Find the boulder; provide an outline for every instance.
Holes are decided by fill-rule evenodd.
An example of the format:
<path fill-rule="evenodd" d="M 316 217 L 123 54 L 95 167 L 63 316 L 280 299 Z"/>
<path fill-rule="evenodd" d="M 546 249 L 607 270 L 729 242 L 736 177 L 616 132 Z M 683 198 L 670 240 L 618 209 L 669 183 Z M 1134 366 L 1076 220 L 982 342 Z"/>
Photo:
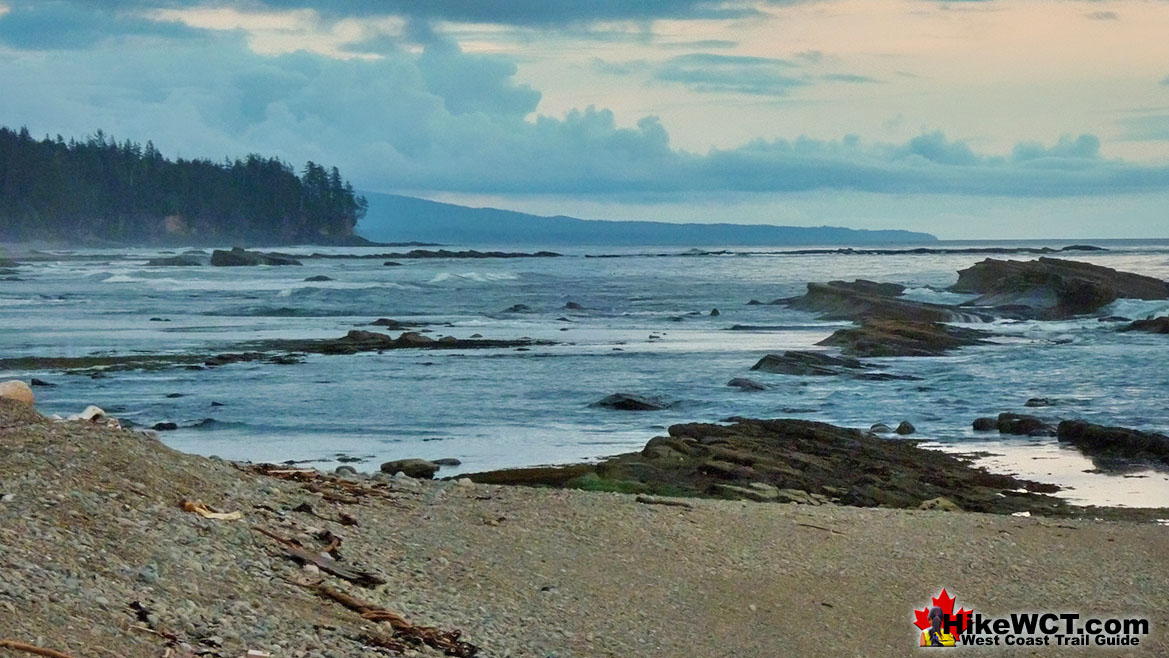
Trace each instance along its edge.
<path fill-rule="evenodd" d="M 859 327 L 838 330 L 817 345 L 841 347 L 842 354 L 865 357 L 915 356 L 940 356 L 951 350 L 966 346 L 984 344 L 987 333 L 983 331 L 946 325 L 938 322 L 918 322 L 882 319 L 863 320 Z"/>
<path fill-rule="evenodd" d="M 720 316 L 720 312 L 716 307 L 709 312 L 709 316 L 713 317 L 717 317 Z"/>
<path fill-rule="evenodd" d="M 35 404 L 35 397 L 31 388 L 24 382 L 20 380 L 11 380 L 0 383 L 0 398 L 13 400 L 31 406 Z"/>
<path fill-rule="evenodd" d="M 902 421 L 897 427 L 894 431 L 899 435 L 910 435 L 916 433 L 916 428 L 910 422 L 906 421 Z"/>
<path fill-rule="evenodd" d="M 1121 328 L 1120 331 L 1125 332 L 1135 331 L 1158 334 L 1169 334 L 1169 316 L 1158 317 L 1135 321 Z"/>
<path fill-rule="evenodd" d="M 1154 300 L 1169 299 L 1169 282 L 1152 277 L 1129 273 L 1084 262 L 1043 257 L 1030 261 L 1013 261 L 988 258 L 960 272 L 958 281 L 949 289 L 954 292 L 980 294 L 964 306 L 991 307 L 1001 314 L 1045 320 L 1060 319 L 1094 312 L 1119 298 Z"/>
<path fill-rule="evenodd" d="M 401 329 L 406 326 L 402 322 L 387 318 L 380 318 L 371 323 L 372 326 L 378 326 L 393 329 Z"/>
<path fill-rule="evenodd" d="M 395 341 L 392 337 L 386 334 L 361 330 L 350 330 L 344 338 L 348 341 L 361 344 L 367 346 L 381 346 L 390 347 L 394 345 Z"/>
<path fill-rule="evenodd" d="M 859 370 L 866 367 L 858 359 L 835 357 L 822 352 L 802 351 L 787 351 L 780 355 L 769 354 L 760 359 L 750 370 L 771 373 L 804 376 L 826 376 L 839 375 L 849 370 Z"/>
<path fill-rule="evenodd" d="M 617 393 L 608 396 L 591 404 L 590 407 L 595 407 L 626 411 L 650 411 L 661 410 L 669 408 L 670 404 L 660 399 L 632 394 Z"/>
<path fill-rule="evenodd" d="M 47 381 L 36 378 L 32 378 L 30 381 L 31 387 L 37 387 L 54 388 L 58 385 Z"/>
<path fill-rule="evenodd" d="M 1066 420 L 1059 423 L 1057 433 L 1059 441 L 1072 444 L 1089 456 L 1104 457 L 1125 460 L 1139 460 L 1169 464 L 1169 436 L 1126 428 L 1097 425 L 1080 420 Z"/>
<path fill-rule="evenodd" d="M 178 429 L 177 423 L 173 422 L 160 422 L 153 425 L 151 429 L 158 431 L 172 431 Z"/>
<path fill-rule="evenodd" d="M 432 479 L 439 469 L 439 465 L 430 461 L 419 459 L 403 459 L 401 460 L 388 461 L 380 465 L 380 471 L 392 475 L 400 472 L 412 478 L 427 479 Z"/>
<path fill-rule="evenodd" d="M 835 281 L 824 283 L 808 283 L 806 295 L 785 301 L 790 308 L 817 313 L 821 319 L 836 320 L 861 320 L 874 318 L 921 322 L 971 322 L 987 319 L 981 314 L 954 306 L 912 301 L 898 298 L 906 288 L 898 284 L 857 280 L 853 282 Z"/>
<path fill-rule="evenodd" d="M 996 418 L 982 417 L 973 421 L 973 429 L 976 431 L 996 431 L 998 428 L 998 422 Z"/>
<path fill-rule="evenodd" d="M 1034 416 L 1010 413 L 1002 413 L 997 417 L 996 426 L 1001 434 L 1036 436 L 1055 436 L 1055 429 L 1048 423 Z"/>
<path fill-rule="evenodd" d="M 894 431 L 891 427 L 883 423 L 877 423 L 870 426 L 869 432 L 873 434 L 888 434 Z"/>
<path fill-rule="evenodd" d="M 398 338 L 396 342 L 398 346 L 411 347 L 416 347 L 427 346 L 436 343 L 435 339 L 418 332 L 403 332 Z"/>
<path fill-rule="evenodd" d="M 212 266 L 248 266 L 269 265 L 273 266 L 292 265 L 298 266 L 303 264 L 294 258 L 285 254 L 254 252 L 245 250 L 239 247 L 235 247 L 229 251 L 221 250 L 212 251 L 210 262 Z"/>
<path fill-rule="evenodd" d="M 734 378 L 727 382 L 727 386 L 738 388 L 744 391 L 753 392 L 767 390 L 768 387 L 764 384 L 748 378 Z"/>

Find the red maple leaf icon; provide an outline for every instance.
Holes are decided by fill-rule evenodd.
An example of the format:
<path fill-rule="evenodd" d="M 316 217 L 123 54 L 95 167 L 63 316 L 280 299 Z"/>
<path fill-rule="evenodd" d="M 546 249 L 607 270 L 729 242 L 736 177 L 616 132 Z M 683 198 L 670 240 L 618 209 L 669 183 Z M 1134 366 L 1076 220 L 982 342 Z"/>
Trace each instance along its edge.
<path fill-rule="evenodd" d="M 956 599 L 950 596 L 944 588 L 939 595 L 931 598 L 931 605 L 919 610 L 914 610 L 916 627 L 922 630 L 930 629 L 929 613 L 930 607 L 935 606 L 940 607 L 947 618 L 955 617 L 954 606 Z M 972 610 L 968 611 L 963 606 L 956 614 L 959 625 L 959 632 L 965 630 L 969 623 L 969 616 Z"/>

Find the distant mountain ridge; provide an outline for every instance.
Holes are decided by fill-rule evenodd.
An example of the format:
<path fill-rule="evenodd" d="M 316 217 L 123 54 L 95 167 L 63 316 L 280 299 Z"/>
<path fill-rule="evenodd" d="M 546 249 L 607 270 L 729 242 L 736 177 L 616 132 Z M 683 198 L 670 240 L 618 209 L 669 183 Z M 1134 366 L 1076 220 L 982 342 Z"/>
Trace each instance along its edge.
<path fill-rule="evenodd" d="M 364 193 L 369 205 L 365 218 L 355 227 L 358 234 L 373 241 L 422 241 L 444 243 L 485 244 L 709 246 L 716 245 L 771 246 L 924 244 L 938 242 L 937 237 L 927 233 L 899 230 L 865 230 L 826 226 L 803 227 L 720 223 L 712 224 L 630 221 L 587 220 L 564 216 L 547 217 L 491 208 L 474 208 L 397 195 Z"/>

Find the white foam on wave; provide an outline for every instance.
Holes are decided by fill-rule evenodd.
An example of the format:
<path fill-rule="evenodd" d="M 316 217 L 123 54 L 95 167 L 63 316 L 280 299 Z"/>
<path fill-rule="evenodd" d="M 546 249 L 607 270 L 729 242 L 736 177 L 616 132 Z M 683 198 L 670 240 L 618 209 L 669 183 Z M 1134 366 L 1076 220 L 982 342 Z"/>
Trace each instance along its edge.
<path fill-rule="evenodd" d="M 499 281 L 506 281 L 519 280 L 520 276 L 510 273 L 490 273 L 468 272 L 464 273 L 440 272 L 428 282 L 432 284 L 441 283 L 452 280 L 466 281 L 470 281 L 482 283 L 487 283 Z"/>
<path fill-rule="evenodd" d="M 137 277 L 124 274 L 114 274 L 100 281 L 104 283 L 125 284 L 144 284 L 152 289 L 166 291 L 271 291 L 279 293 L 279 296 L 291 296 L 295 291 L 311 289 L 361 290 L 368 289 L 417 289 L 416 286 L 391 282 L 345 282 L 341 281 L 311 282 L 279 280 L 245 279 L 201 279 L 183 280 L 171 278 L 151 278 Z"/>
<path fill-rule="evenodd" d="M 1103 309 L 1105 314 L 1130 318 L 1135 320 L 1169 315 L 1169 301 L 1161 300 L 1155 300 L 1119 299 Z"/>

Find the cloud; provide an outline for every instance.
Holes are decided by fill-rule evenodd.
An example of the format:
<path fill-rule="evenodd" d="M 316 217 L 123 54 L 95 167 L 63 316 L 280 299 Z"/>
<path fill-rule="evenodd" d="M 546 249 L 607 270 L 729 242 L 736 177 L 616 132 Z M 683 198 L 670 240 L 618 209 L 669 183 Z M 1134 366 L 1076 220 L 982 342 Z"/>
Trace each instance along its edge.
<path fill-rule="evenodd" d="M 1097 20 L 1106 21 L 1119 19 L 1119 14 L 1113 11 L 1096 11 L 1085 14 L 1086 17 L 1092 20 Z"/>
<path fill-rule="evenodd" d="M 662 82 L 679 83 L 694 91 L 701 92 L 714 92 L 777 96 L 786 95 L 791 89 L 807 85 L 806 79 L 792 75 L 795 64 L 788 60 L 770 58 L 694 53 L 670 58 L 654 73 L 654 79 Z"/>
<path fill-rule="evenodd" d="M 12 4 L 5 13 L 0 13 L 0 43 L 20 50 L 84 50 L 113 38 L 139 36 L 154 36 L 174 39 L 194 36 L 196 31 L 182 25 L 158 23 L 137 14 L 111 10 L 101 5 L 82 4 L 63 0 L 44 0 L 40 2 Z"/>
<path fill-rule="evenodd" d="M 1169 86 L 1169 76 L 1167 76 L 1160 81 L 1160 85 L 1165 86 Z"/>
<path fill-rule="evenodd" d="M 389 42 L 381 45 L 376 59 L 345 60 L 305 50 L 263 56 L 252 50 L 246 30 L 208 30 L 196 38 L 143 41 L 129 58 L 123 48 L 98 40 L 90 51 L 47 50 L 35 58 L 0 52 L 0 77 L 6 84 L 0 99 L 0 117 L 11 126 L 27 125 L 34 132 L 82 136 L 100 128 L 119 139 L 152 140 L 169 156 L 220 158 L 258 152 L 299 163 L 309 159 L 338 166 L 363 189 L 386 191 L 673 200 L 690 193 L 783 195 L 796 192 L 848 190 L 885 195 L 915 194 L 984 197 L 1069 197 L 1169 190 L 1169 169 L 1102 158 L 1099 141 L 1091 135 L 1063 138 L 1051 145 L 1026 143 L 1003 155 L 979 153 L 964 141 L 934 131 L 899 143 L 873 143 L 852 136 L 837 140 L 799 138 L 752 142 L 739 147 L 692 153 L 672 147 L 666 127 L 652 115 L 624 125 L 610 110 L 590 107 L 555 117 L 534 115 L 540 92 L 516 81 L 514 64 L 505 58 L 465 52 L 436 34 L 425 35 L 425 46 L 418 54 Z M 781 94 L 815 79 L 789 60 L 696 53 L 669 58 L 652 72 L 658 79 L 693 88 L 751 94 Z M 1147 129 L 1159 129 L 1169 140 L 1169 117 L 1146 117 Z"/>
<path fill-rule="evenodd" d="M 1122 127 L 1121 139 L 1135 141 L 1169 141 L 1169 114 L 1162 114 L 1158 115 L 1152 114 L 1125 118 L 1119 122 Z"/>
<path fill-rule="evenodd" d="M 855 74 L 824 74 L 821 79 L 829 81 L 838 82 L 864 84 L 869 83 L 879 83 L 883 81 L 867 76 Z"/>

